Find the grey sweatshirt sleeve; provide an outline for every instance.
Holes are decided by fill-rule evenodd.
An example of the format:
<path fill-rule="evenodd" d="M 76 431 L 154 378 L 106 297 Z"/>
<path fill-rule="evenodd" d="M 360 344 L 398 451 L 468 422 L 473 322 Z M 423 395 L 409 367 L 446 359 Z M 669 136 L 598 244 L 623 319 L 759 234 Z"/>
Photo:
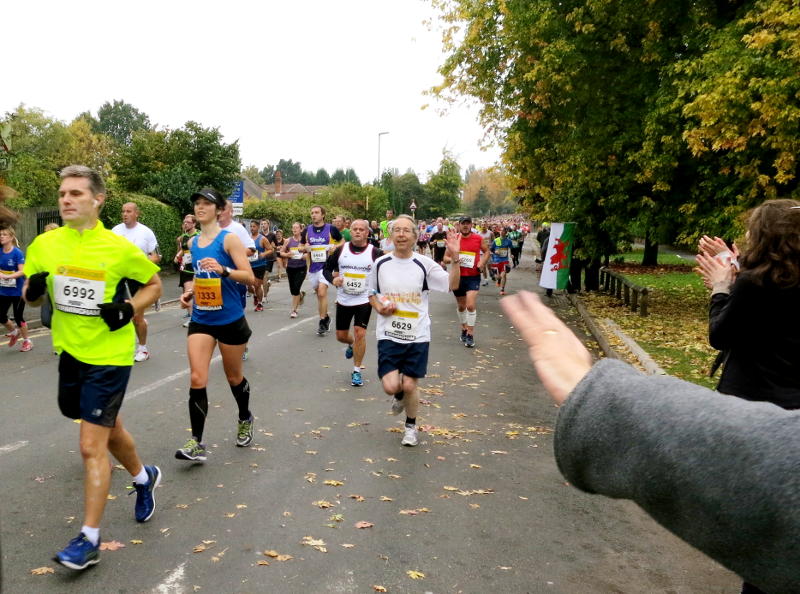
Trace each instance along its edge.
<path fill-rule="evenodd" d="M 663 526 L 753 584 L 770 593 L 800 592 L 800 411 L 787 411 L 769 403 L 746 401 L 667 376 L 645 376 L 622 362 L 605 359 L 596 364 L 570 395 L 559 412 L 555 437 L 555 454 L 560 471 L 574 486 L 587 492 L 633 500 Z"/>

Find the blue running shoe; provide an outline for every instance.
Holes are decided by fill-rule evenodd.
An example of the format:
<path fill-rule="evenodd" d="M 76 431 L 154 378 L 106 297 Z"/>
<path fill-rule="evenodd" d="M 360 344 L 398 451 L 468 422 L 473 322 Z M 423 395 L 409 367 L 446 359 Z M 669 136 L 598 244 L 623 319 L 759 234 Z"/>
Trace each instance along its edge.
<path fill-rule="evenodd" d="M 362 375 L 361 373 L 357 371 L 353 371 L 351 374 L 351 385 L 357 387 L 363 386 L 363 382 Z"/>
<path fill-rule="evenodd" d="M 154 490 L 160 483 L 162 474 L 158 466 L 145 466 L 145 470 L 150 481 L 145 485 L 133 484 L 134 489 L 136 493 L 135 514 L 135 518 L 137 522 L 145 522 L 149 520 L 153 514 L 155 509 L 155 503 Z"/>
<path fill-rule="evenodd" d="M 354 354 L 353 348 L 352 345 L 348 345 L 345 351 L 345 359 L 349 359 L 353 358 Z"/>
<path fill-rule="evenodd" d="M 54 557 L 55 561 L 71 569 L 78 570 L 82 570 L 99 562 L 99 556 L 100 540 L 96 546 L 81 532 L 78 537 L 72 539 L 67 546 Z"/>

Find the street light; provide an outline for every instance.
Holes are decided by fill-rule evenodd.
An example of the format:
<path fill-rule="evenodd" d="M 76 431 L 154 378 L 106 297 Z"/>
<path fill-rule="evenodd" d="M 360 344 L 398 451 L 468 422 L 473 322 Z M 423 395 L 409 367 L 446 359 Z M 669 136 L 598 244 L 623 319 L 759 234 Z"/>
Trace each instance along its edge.
<path fill-rule="evenodd" d="M 381 177 L 380 155 L 381 143 L 381 137 L 389 133 L 388 131 L 378 132 L 378 149 L 377 153 L 378 167 L 377 182 L 380 183 Z M 367 195 L 365 212 L 365 216 L 369 219 L 369 213 L 368 209 L 369 205 L 369 195 Z"/>

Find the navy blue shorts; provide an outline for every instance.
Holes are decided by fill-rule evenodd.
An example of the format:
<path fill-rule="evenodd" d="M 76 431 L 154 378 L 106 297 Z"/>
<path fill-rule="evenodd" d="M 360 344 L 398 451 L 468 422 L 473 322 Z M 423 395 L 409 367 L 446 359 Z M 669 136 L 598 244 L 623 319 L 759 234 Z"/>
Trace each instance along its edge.
<path fill-rule="evenodd" d="M 72 419 L 80 419 L 90 423 L 107 427 L 114 427 L 128 383 L 132 366 L 92 365 L 79 361 L 65 351 L 60 356 L 59 371 L 58 404 L 63 415 Z"/>
<path fill-rule="evenodd" d="M 464 297 L 468 291 L 478 291 L 480 288 L 481 275 L 476 275 L 474 276 L 461 276 L 458 288 L 453 291 L 454 296 L 459 297 Z"/>
<path fill-rule="evenodd" d="M 426 376 L 429 348 L 429 342 L 415 343 L 401 343 L 390 340 L 378 340 L 378 375 L 380 379 L 388 373 L 395 370 L 406 376 L 414 378 L 422 378 Z"/>

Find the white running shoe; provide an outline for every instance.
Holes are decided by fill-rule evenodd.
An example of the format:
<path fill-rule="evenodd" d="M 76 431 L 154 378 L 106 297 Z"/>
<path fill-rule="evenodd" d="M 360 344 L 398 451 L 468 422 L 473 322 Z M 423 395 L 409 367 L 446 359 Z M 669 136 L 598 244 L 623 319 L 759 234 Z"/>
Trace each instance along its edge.
<path fill-rule="evenodd" d="M 149 349 L 145 346 L 139 345 L 136 350 L 136 353 L 134 359 L 137 362 L 142 362 L 148 360 L 150 357 Z"/>
<path fill-rule="evenodd" d="M 405 429 L 404 436 L 401 442 L 402 445 L 412 447 L 418 445 L 418 431 L 416 425 L 412 425 L 406 424 Z"/>

